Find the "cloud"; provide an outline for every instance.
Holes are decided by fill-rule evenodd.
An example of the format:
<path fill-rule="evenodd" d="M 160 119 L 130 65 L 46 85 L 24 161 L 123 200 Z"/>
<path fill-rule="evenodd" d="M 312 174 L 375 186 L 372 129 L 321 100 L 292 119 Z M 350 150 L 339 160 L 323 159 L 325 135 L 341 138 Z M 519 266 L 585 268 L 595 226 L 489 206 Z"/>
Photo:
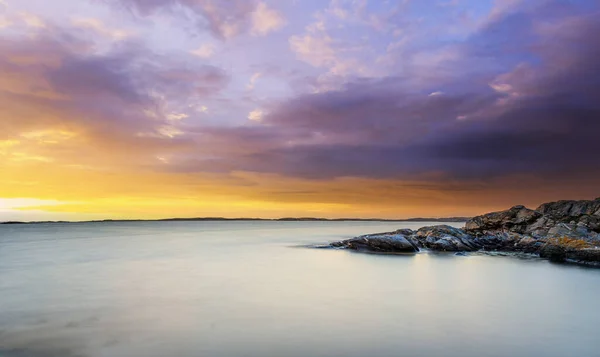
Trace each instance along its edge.
<path fill-rule="evenodd" d="M 342 22 L 366 27 L 382 33 L 392 32 L 396 30 L 399 22 L 401 22 L 403 14 L 408 12 L 408 6 L 410 2 L 406 0 L 391 2 L 388 1 L 380 4 L 381 8 L 379 12 L 373 12 L 369 10 L 374 6 L 369 6 L 368 1 L 353 1 L 331 0 L 328 7 L 322 12 Z"/>
<path fill-rule="evenodd" d="M 339 90 L 303 95 L 281 102 L 262 115 L 262 126 L 210 132 L 212 143 L 231 142 L 246 148 L 243 152 L 218 152 L 209 162 L 193 161 L 186 169 L 205 170 L 212 166 L 221 170 L 243 170 L 274 173 L 294 177 L 329 179 L 348 176 L 406 179 L 482 180 L 517 175 L 533 175 L 540 180 L 566 180 L 573 175 L 596 175 L 600 173 L 600 160 L 595 153 L 596 136 L 600 133 L 600 80 L 597 65 L 600 61 L 600 44 L 592 34 L 599 32 L 598 12 L 586 13 L 574 7 L 558 16 L 550 4 L 540 8 L 515 10 L 487 24 L 461 47 L 455 65 L 464 68 L 494 60 L 494 66 L 482 66 L 487 70 L 463 78 L 454 75 L 441 83 L 434 81 L 425 84 L 423 89 L 411 86 L 411 80 L 402 76 L 349 82 Z M 499 44 L 489 49 L 486 39 Z M 179 168 L 185 170 L 186 162 L 180 162 Z"/>
<path fill-rule="evenodd" d="M 268 7 L 267 3 L 260 2 L 254 10 L 251 17 L 252 26 L 251 29 L 252 34 L 260 36 L 264 36 L 271 32 L 275 31 L 279 29 L 285 25 L 285 20 L 281 13 Z"/>
<path fill-rule="evenodd" d="M 293 52 L 295 52 L 300 59 L 314 66 L 319 67 L 334 66 L 338 60 L 336 52 L 333 48 L 333 39 L 327 35 L 321 36 L 306 34 L 302 36 L 292 36 L 289 40 L 290 46 Z"/>
<path fill-rule="evenodd" d="M 264 75 L 260 72 L 257 72 L 253 74 L 250 79 L 249 82 L 246 87 L 249 90 L 253 90 L 257 81 Z"/>
<path fill-rule="evenodd" d="M 264 113 L 263 111 L 259 109 L 255 109 L 248 114 L 248 119 L 252 121 L 261 121 L 264 115 Z"/>
<path fill-rule="evenodd" d="M 318 80 L 317 91 L 337 89 L 346 81 L 358 78 L 372 78 L 388 76 L 398 71 L 386 62 L 393 62 L 380 52 L 385 43 L 389 43 L 395 33 L 404 34 L 404 30 L 400 32 L 398 26 L 405 26 L 403 13 L 407 12 L 406 2 L 382 2 L 370 4 L 366 1 L 344 1 L 332 0 L 326 8 L 318 10 L 312 14 L 313 21 L 306 26 L 303 33 L 291 36 L 288 40 L 291 49 L 298 59 L 325 71 Z M 393 40 L 398 43 L 407 43 L 409 36 L 405 35 L 400 40 Z M 416 52 L 421 49 L 410 49 Z"/>
<path fill-rule="evenodd" d="M 14 22 L 5 16 L 6 15 L 0 14 L 0 29 L 6 28 L 12 25 L 13 23 Z M 1 6 L 1 2 L 0 4 Z"/>
<path fill-rule="evenodd" d="M 88 160 L 94 160 L 97 165 L 118 166 L 125 163 L 140 165 L 151 160 L 159 153 L 164 154 L 192 147 L 192 140 L 184 136 L 182 120 L 188 113 L 174 112 L 173 108 L 187 108 L 189 104 L 208 99 L 218 94 L 228 83 L 228 75 L 220 68 L 196 63 L 191 56 L 187 58 L 157 55 L 141 44 L 134 41 L 122 41 L 100 51 L 90 39 L 73 36 L 70 28 L 48 27 L 37 33 L 0 37 L 0 103 L 2 107 L 0 140 L 19 140 L 19 144 L 11 148 L 8 159 L 13 161 L 36 160 L 54 161 L 57 165 L 70 164 L 87 164 Z"/>
<path fill-rule="evenodd" d="M 198 57 L 206 59 L 212 57 L 214 54 L 215 50 L 215 46 L 212 44 L 204 44 L 195 50 L 191 51 L 191 53 Z"/>
<path fill-rule="evenodd" d="M 27 26 L 35 28 L 44 28 L 46 27 L 46 23 L 38 16 L 37 15 L 25 12 L 21 12 L 19 15 L 20 18 Z"/>
<path fill-rule="evenodd" d="M 34 206 L 49 206 L 61 204 L 67 203 L 53 200 L 30 199 L 24 198 L 0 198 L 0 212 L 10 211 L 14 210 Z"/>
<path fill-rule="evenodd" d="M 339 82 L 343 82 L 346 78 L 365 76 L 372 76 L 373 72 L 364 64 L 366 63 L 359 58 L 362 49 L 334 39 L 325 33 L 307 33 L 303 35 L 290 37 L 289 42 L 291 50 L 296 54 L 297 58 L 315 67 L 327 69 L 327 73 L 319 78 L 318 90 L 328 90 L 338 87 Z"/>
<path fill-rule="evenodd" d="M 253 0 L 166 0 L 162 1 L 152 0 L 105 0 L 114 3 L 121 4 L 143 16 L 149 16 L 161 11 L 165 11 L 178 16 L 178 20 L 185 19 L 187 14 L 191 14 L 193 23 L 200 29 L 207 29 L 217 38 L 226 40 L 245 33 L 251 33 L 258 36 L 263 36 L 282 27 L 285 23 L 283 16 L 277 11 L 269 7 L 266 3 Z"/>
<path fill-rule="evenodd" d="M 107 26 L 101 21 L 97 19 L 93 18 L 78 17 L 71 20 L 73 25 L 73 26 L 85 29 L 89 29 L 94 31 L 99 34 L 103 35 L 115 40 L 121 40 L 126 38 L 130 36 L 130 33 L 124 30 L 113 29 Z"/>

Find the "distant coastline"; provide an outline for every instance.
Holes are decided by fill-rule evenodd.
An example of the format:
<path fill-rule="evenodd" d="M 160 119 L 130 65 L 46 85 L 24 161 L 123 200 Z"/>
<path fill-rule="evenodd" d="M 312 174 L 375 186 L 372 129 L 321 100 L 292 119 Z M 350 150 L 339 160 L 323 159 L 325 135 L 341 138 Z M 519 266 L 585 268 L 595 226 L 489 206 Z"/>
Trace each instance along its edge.
<path fill-rule="evenodd" d="M 192 221 L 274 221 L 287 222 L 310 221 L 324 221 L 328 222 L 345 221 L 384 222 L 467 222 L 471 217 L 457 217 L 435 218 L 426 218 L 390 219 L 366 218 L 367 219 L 355 218 L 339 218 L 335 219 L 308 217 L 289 217 L 273 219 L 253 218 L 235 218 L 213 217 L 200 217 L 198 218 L 178 218 L 156 219 L 145 220 L 143 219 L 131 219 L 115 220 L 111 219 L 101 220 L 77 221 L 8 221 L 0 222 L 1 225 L 45 224 L 85 223 L 99 223 L 122 222 L 169 222 Z"/>

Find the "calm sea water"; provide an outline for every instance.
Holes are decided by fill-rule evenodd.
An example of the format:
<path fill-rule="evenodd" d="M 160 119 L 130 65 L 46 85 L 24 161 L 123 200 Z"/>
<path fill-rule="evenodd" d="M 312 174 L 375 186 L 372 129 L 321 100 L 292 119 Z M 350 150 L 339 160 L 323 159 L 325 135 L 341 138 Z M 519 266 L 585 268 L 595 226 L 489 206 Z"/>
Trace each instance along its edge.
<path fill-rule="evenodd" d="M 302 248 L 306 244 L 327 242 L 366 233 L 418 227 L 426 224 L 359 222 L 142 222 L 0 226 L 0 356 L 23 357 L 116 357 L 120 356 L 145 357 L 227 357 L 314 356 L 533 357 L 600 357 L 599 322 L 600 270 L 557 265 L 541 261 L 502 257 L 438 255 L 394 256 L 360 254 L 347 251 Z"/>

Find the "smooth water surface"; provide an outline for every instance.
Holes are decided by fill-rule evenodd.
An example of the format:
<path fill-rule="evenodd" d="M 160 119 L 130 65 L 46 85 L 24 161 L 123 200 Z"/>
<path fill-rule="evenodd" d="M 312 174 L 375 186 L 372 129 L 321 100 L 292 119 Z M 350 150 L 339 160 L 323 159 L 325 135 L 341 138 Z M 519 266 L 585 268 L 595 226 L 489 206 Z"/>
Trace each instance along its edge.
<path fill-rule="evenodd" d="M 404 228 L 418 228 L 426 223 L 350 222 L 237 222 L 132 222 L 20 225 L 0 225 L 0 356 L 103 357 L 193 357 L 345 356 L 502 357 L 591 357 L 600 356 L 599 324 L 600 270 L 506 257 L 435 255 L 422 253 L 412 256 L 374 255 L 337 250 L 305 248 L 301 245 L 329 242 L 358 235 Z"/>

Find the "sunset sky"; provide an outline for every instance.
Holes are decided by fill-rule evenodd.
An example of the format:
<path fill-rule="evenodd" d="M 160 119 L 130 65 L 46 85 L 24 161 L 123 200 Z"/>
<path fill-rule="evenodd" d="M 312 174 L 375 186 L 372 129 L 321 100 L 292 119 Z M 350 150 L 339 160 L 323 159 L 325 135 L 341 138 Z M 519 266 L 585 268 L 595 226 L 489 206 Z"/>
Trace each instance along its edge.
<path fill-rule="evenodd" d="M 0 0 L 0 220 L 70 220 L 215 216 L 268 218 L 292 216 L 401 218 L 423 216 L 466 216 L 523 204 L 530 206 L 555 199 L 592 199 L 600 195 L 600 2 L 594 0 L 157 0 Z"/>

